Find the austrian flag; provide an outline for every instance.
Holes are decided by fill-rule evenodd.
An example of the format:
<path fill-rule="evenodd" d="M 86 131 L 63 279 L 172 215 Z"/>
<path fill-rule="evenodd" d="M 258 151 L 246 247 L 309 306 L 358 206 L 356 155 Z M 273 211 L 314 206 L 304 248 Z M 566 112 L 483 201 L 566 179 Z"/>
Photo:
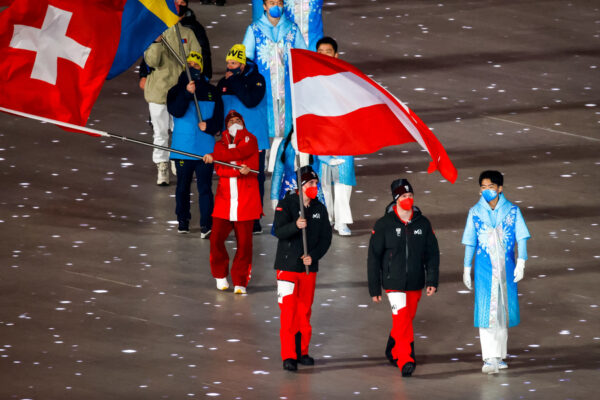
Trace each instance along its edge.
<path fill-rule="evenodd" d="M 303 152 L 316 155 L 356 155 L 372 153 L 383 147 L 411 142 L 416 142 L 429 153 L 432 159 L 428 169 L 429 173 L 439 170 L 442 176 L 454 184 L 457 177 L 456 169 L 448 157 L 444 148 L 428 127 L 422 122 L 418 116 L 390 93 L 349 63 L 332 57 L 305 50 L 291 49 L 292 103 L 297 135 L 298 149 Z"/>

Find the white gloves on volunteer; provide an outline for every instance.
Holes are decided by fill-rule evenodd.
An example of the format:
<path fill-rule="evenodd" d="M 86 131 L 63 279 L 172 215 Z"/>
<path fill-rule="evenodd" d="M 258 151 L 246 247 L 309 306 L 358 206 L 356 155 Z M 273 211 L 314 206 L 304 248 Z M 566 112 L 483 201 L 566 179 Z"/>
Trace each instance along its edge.
<path fill-rule="evenodd" d="M 516 265 L 514 272 L 514 282 L 516 283 L 522 280 L 524 276 L 525 263 L 525 259 L 518 259 Z M 463 274 L 463 282 L 466 287 L 470 290 L 472 290 L 471 267 L 464 267 Z"/>

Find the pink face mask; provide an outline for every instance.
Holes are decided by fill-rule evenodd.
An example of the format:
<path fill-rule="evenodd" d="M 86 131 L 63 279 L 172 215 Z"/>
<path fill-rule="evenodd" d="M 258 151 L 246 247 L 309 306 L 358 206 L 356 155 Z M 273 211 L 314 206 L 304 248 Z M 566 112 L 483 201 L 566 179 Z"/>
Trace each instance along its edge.
<path fill-rule="evenodd" d="M 317 197 L 318 191 L 318 187 L 308 187 L 310 188 L 306 188 L 305 192 L 306 196 L 310 198 L 310 199 L 314 199 Z"/>
<path fill-rule="evenodd" d="M 399 202 L 401 208 L 408 211 L 409 210 L 411 210 L 414 202 L 414 199 L 412 198 L 408 198 L 401 200 L 400 203 Z"/>

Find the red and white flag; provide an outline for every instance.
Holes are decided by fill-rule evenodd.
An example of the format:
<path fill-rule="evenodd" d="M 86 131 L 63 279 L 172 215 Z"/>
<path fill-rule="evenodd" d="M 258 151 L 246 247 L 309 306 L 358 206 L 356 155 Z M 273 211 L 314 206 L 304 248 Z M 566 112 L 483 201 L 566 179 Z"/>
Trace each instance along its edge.
<path fill-rule="evenodd" d="M 355 155 L 372 153 L 383 147 L 411 142 L 416 142 L 429 153 L 432 159 L 428 169 L 429 173 L 439 170 L 442 176 L 454 184 L 457 177 L 457 171 L 440 142 L 418 116 L 390 93 L 349 63 L 336 58 L 305 50 L 292 49 L 290 66 L 292 78 L 292 107 L 296 125 L 298 149 L 303 152 L 316 155 Z"/>
<path fill-rule="evenodd" d="M 79 125 L 84 125 L 109 71 L 119 44 L 122 13 L 126 0 L 87 0 L 83 1 L 61 0 L 36 0 L 4 1 L 9 7 L 0 12 L 0 107 L 6 108 Z"/>

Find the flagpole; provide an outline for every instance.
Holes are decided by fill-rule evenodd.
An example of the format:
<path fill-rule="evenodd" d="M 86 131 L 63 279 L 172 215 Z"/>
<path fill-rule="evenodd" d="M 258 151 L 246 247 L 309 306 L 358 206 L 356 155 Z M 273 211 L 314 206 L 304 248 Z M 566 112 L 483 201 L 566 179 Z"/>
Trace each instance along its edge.
<path fill-rule="evenodd" d="M 183 61 L 179 55 L 164 38 L 164 35 L 162 40 L 163 41 L 161 41 L 170 52 L 170 54 L 174 56 L 179 63 L 180 63 L 182 67 L 186 67 L 185 66 L 186 63 L 184 59 Z"/>
<path fill-rule="evenodd" d="M 298 136 L 296 121 L 296 111 L 294 94 L 293 77 L 293 69 L 292 64 L 291 49 L 288 49 L 288 56 L 289 74 L 291 95 L 292 107 L 292 111 L 293 131 L 296 135 L 296 141 Z M 299 196 L 300 208 L 300 215 L 302 219 L 305 219 L 304 204 L 301 181 L 300 166 L 300 152 L 297 143 L 296 144 L 296 156 L 298 169 L 297 170 L 297 183 Z M 302 232 L 303 248 L 304 256 L 307 256 L 307 236 L 306 229 L 303 227 Z M 305 266 L 306 274 L 309 274 L 309 266 Z"/>
<path fill-rule="evenodd" d="M 175 24 L 175 29 L 179 43 L 181 55 L 184 59 L 187 59 L 181 36 L 179 27 L 179 23 Z M 194 102 L 196 109 L 199 121 L 199 123 L 203 122 L 202 116 L 195 91 L 194 90 L 193 96 Z M 188 80 L 190 82 L 192 81 L 191 74 L 187 62 L 184 63 L 185 70 L 187 74 Z"/>
<path fill-rule="evenodd" d="M 107 132 L 81 126 L 64 122 L 43 117 L 5 108 L 0 106 L 0 111 L 19 116 L 52 124 L 66 128 L 73 129 L 81 132 L 104 137 L 108 137 L 122 140 L 123 141 L 151 147 L 158 149 L 183 155 L 197 159 L 202 159 L 203 156 L 158 145 Z M 242 169 L 242 166 L 216 160 L 213 160 L 214 163 L 231 167 L 237 169 Z M 260 171 L 250 169 L 251 172 L 258 174 Z"/>

